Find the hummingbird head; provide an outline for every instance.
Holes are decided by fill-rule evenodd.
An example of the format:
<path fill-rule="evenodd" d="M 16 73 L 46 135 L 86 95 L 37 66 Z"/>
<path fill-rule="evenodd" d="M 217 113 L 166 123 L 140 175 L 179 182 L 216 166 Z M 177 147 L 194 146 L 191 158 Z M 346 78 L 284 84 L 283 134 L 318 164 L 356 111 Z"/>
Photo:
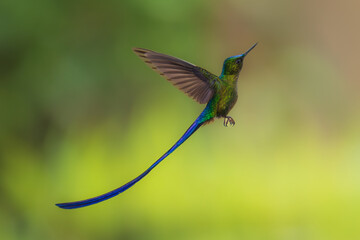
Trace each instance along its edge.
<path fill-rule="evenodd" d="M 245 57 L 257 44 L 256 42 L 251 48 L 244 53 L 242 54 L 230 57 L 225 60 L 223 66 L 222 75 L 238 75 L 241 70 L 243 65 L 243 61 Z"/>

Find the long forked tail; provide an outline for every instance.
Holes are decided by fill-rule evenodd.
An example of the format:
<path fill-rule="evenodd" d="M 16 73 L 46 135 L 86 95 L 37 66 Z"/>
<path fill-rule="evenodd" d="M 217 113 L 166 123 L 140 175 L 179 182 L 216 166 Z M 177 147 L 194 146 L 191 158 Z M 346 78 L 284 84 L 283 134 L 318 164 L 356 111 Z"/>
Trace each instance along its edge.
<path fill-rule="evenodd" d="M 102 195 L 92 198 L 80 201 L 64 203 L 59 203 L 55 205 L 59 207 L 65 209 L 72 209 L 79 208 L 87 206 L 101 202 L 113 197 L 127 190 L 144 177 L 163 160 L 177 148 L 195 132 L 199 127 L 205 123 L 205 122 L 200 115 L 179 140 L 162 156 L 145 171 L 140 175 L 134 179 L 120 187 L 116 189 Z"/>

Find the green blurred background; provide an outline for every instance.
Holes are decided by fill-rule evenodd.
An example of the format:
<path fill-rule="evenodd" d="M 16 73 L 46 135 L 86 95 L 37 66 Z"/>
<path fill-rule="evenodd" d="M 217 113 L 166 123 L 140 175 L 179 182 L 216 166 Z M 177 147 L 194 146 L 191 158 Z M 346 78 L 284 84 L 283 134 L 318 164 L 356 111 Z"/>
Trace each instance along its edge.
<path fill-rule="evenodd" d="M 1 0 L 0 8 L 0 239 L 256 239 L 305 240 L 360 239 L 360 90 L 358 61 L 360 41 L 358 1 L 288 0 L 265 1 L 235 0 L 216 1 L 172 0 L 93 1 Z M 239 100 L 230 115 L 237 121 L 235 127 L 223 128 L 222 119 L 202 128 L 143 181 L 122 195 L 98 205 L 72 211 L 55 208 L 54 203 L 78 200 L 94 196 L 116 188 L 139 174 L 167 150 L 183 133 L 204 107 L 187 97 L 149 68 L 132 52 L 131 47 L 143 47 L 182 58 L 219 75 L 224 58 L 241 53 L 256 42 L 260 43 L 247 58 L 238 84 Z"/>

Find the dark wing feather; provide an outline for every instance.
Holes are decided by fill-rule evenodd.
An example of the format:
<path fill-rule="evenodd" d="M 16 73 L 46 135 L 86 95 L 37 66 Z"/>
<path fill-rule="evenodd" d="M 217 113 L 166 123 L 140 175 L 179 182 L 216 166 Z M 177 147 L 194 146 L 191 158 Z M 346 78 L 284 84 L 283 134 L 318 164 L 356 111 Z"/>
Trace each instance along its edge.
<path fill-rule="evenodd" d="M 214 93 L 214 85 L 218 82 L 218 77 L 203 69 L 180 59 L 163 54 L 155 52 L 150 50 L 139 48 L 133 48 L 134 52 L 146 63 L 156 71 L 162 75 L 170 82 L 179 89 L 194 99 L 198 102 L 202 104 L 206 103 L 210 100 Z"/>

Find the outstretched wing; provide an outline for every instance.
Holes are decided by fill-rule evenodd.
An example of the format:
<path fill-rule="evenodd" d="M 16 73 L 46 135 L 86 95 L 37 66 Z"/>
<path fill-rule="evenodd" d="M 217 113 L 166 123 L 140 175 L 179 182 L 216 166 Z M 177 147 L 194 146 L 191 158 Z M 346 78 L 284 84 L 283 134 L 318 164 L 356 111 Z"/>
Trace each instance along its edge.
<path fill-rule="evenodd" d="M 134 52 L 151 67 L 156 71 L 162 75 L 170 82 L 176 87 L 201 104 L 205 104 L 210 100 L 214 93 L 214 86 L 219 80 L 217 76 L 209 72 L 204 69 L 187 62 L 180 59 L 163 54 L 155 52 L 150 50 L 139 48 L 133 48 Z"/>

